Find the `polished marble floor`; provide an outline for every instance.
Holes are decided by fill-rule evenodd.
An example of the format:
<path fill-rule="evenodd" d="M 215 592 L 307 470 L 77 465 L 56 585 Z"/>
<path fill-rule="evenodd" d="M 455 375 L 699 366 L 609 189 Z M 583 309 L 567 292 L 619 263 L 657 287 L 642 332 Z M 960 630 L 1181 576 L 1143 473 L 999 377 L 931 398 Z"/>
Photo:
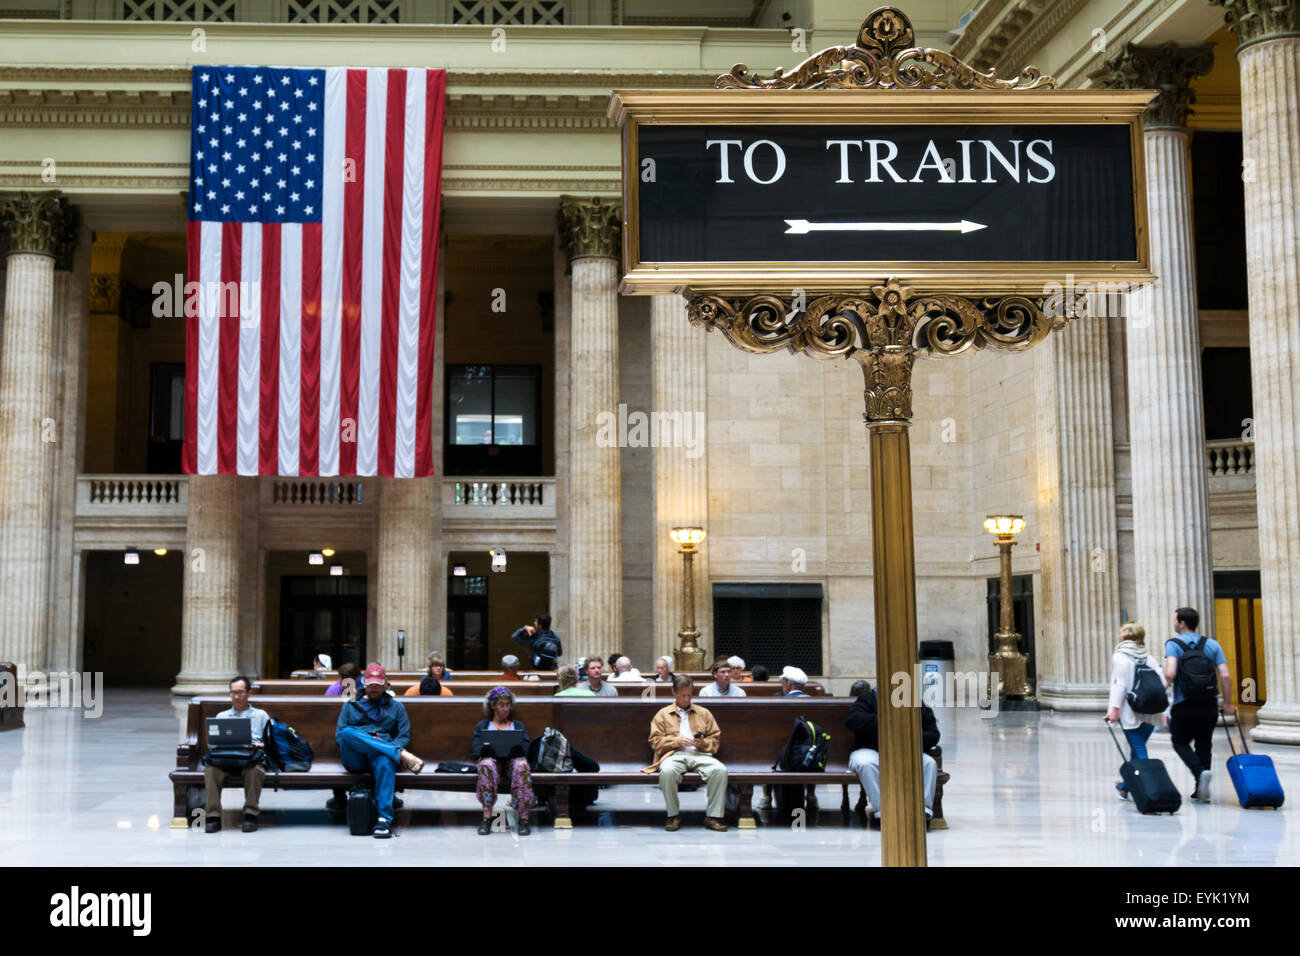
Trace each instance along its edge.
<path fill-rule="evenodd" d="M 0 865 L 328 865 L 343 853 L 389 864 L 673 865 L 688 852 L 693 865 L 879 865 L 880 834 L 839 815 L 840 788 L 820 788 L 821 811 L 800 828 L 787 825 L 718 834 L 702 829 L 704 793 L 683 795 L 684 826 L 673 834 L 662 831 L 662 799 L 654 788 L 627 787 L 606 789 L 592 813 L 567 832 L 542 826 L 522 840 L 512 833 L 476 835 L 477 809 L 470 794 L 407 792 L 407 824 L 391 842 L 355 837 L 327 822 L 321 793 L 265 792 L 260 832 L 248 836 L 230 828 L 217 835 L 169 829 L 172 800 L 168 778 L 184 710 L 163 691 L 108 691 L 101 719 L 85 719 L 72 710 L 30 710 L 23 730 L 0 733 Z M 1238 808 L 1223 762 L 1228 746 L 1221 730 L 1216 738 L 1212 804 L 1185 803 L 1175 816 L 1143 817 L 1112 791 L 1118 756 L 1098 716 L 1019 712 L 983 720 L 974 709 L 943 712 L 945 768 L 953 775 L 944 797 L 949 829 L 928 834 L 930 865 L 1238 866 L 1300 864 L 1300 809 L 1247 811 Z M 1300 748 L 1257 746 L 1274 758 L 1285 788 L 1300 801 Z M 1176 758 L 1165 733 L 1152 737 L 1151 754 L 1162 759 L 1186 794 L 1192 779 Z M 237 792 L 226 791 L 227 807 L 237 808 Z"/>

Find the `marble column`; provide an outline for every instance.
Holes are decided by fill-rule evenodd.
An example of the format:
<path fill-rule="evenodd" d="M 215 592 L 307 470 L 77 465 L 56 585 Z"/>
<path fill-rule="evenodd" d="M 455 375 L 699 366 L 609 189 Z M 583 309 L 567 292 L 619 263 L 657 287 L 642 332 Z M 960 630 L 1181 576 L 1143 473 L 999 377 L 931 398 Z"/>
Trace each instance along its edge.
<path fill-rule="evenodd" d="M 1232 0 L 1225 5 L 1229 25 L 1237 37 L 1241 82 L 1247 261 L 1256 477 L 1265 669 L 1265 700 L 1251 738 L 1265 742 L 1300 744 L 1300 420 L 1300 210 L 1300 8 L 1298 0 Z"/>
<path fill-rule="evenodd" d="M 669 536 L 673 526 L 696 526 L 708 529 L 706 405 L 706 337 L 688 323 L 685 298 L 671 294 L 651 297 L 652 414 L 660 416 L 661 428 L 654 450 L 654 561 L 652 574 L 653 606 L 653 648 L 655 655 L 676 653 L 679 633 L 683 620 L 683 557 Z M 715 646 L 711 634 L 711 593 L 708 587 L 708 541 L 707 537 L 694 558 L 695 620 L 708 661 Z"/>
<path fill-rule="evenodd" d="M 1120 622 L 1119 578 L 1108 335 L 1105 315 L 1090 314 L 1076 318 L 1035 350 L 1038 429 L 1038 475 L 1042 582 L 1044 594 L 1036 626 L 1037 700 L 1057 710 L 1104 711 L 1109 689 L 1110 660 Z"/>
<path fill-rule="evenodd" d="M 0 656 L 29 669 L 40 670 L 49 664 L 48 640 L 50 619 L 50 538 L 54 531 L 51 491 L 58 455 L 58 395 L 51 357 L 54 347 L 55 266 L 67 270 L 76 241 L 76 215 L 56 193 L 20 194 L 0 196 L 0 227 L 7 247 L 3 329 L 0 333 Z"/>
<path fill-rule="evenodd" d="M 405 670 L 424 668 L 426 656 L 432 648 L 432 623 L 431 615 L 435 564 L 433 550 L 438 541 L 432 533 L 433 495 L 434 478 L 383 478 L 379 481 L 376 616 L 376 633 L 369 643 L 370 653 L 388 669 L 399 670 L 398 629 L 405 630 Z"/>
<path fill-rule="evenodd" d="M 224 692 L 238 668 L 240 617 L 240 524 L 241 510 L 239 476 L 233 475 L 195 475 L 188 478 L 187 542 L 183 578 L 182 636 L 182 668 L 171 691 L 176 695 Z"/>
<path fill-rule="evenodd" d="M 554 431 L 555 449 L 555 482 L 554 499 L 556 515 L 555 547 L 551 555 L 549 580 L 552 627 L 560 636 L 565 652 L 559 660 L 563 663 L 571 663 L 584 653 L 570 644 L 570 571 L 569 556 L 571 467 L 570 462 L 570 398 L 571 284 L 568 266 L 568 257 L 564 250 L 562 237 L 557 230 L 553 252 L 553 294 L 555 353 Z"/>
<path fill-rule="evenodd" d="M 1124 53 L 1108 62 L 1103 85 L 1159 90 L 1145 118 L 1145 162 L 1152 271 L 1158 280 L 1128 296 L 1127 353 L 1136 590 L 1136 620 L 1146 628 L 1151 648 L 1159 655 L 1171 630 L 1175 608 L 1188 605 L 1200 611 L 1202 633 L 1215 634 L 1205 438 L 1190 181 L 1189 133 L 1185 125 L 1194 96 L 1189 83 L 1211 68 L 1211 47 L 1138 47 L 1130 44 Z"/>
<path fill-rule="evenodd" d="M 565 647 L 571 657 L 604 656 L 622 648 L 622 601 L 620 433 L 619 425 L 618 304 L 619 248 L 621 207 L 618 200 L 561 196 L 561 222 L 571 268 L 570 413 L 569 582 L 570 628 Z"/>

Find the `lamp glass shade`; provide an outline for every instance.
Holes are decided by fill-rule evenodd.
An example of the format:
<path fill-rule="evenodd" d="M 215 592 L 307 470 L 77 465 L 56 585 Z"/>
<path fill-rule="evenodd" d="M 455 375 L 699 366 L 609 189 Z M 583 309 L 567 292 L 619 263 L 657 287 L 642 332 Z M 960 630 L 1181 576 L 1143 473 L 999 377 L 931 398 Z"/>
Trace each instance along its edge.
<path fill-rule="evenodd" d="M 158 556 L 164 556 L 168 553 L 168 549 L 160 547 L 154 549 L 153 553 Z"/>
<path fill-rule="evenodd" d="M 1016 515 L 998 515 L 985 518 L 984 527 L 989 533 L 1004 537 L 1018 535 L 1024 528 L 1026 523 L 1022 516 Z"/>
<path fill-rule="evenodd" d="M 697 527 L 676 527 L 669 532 L 673 541 L 679 546 L 695 547 L 706 537 L 705 529 Z"/>
<path fill-rule="evenodd" d="M 335 555 L 335 549 L 329 548 L 323 548 L 320 553 L 326 557 L 331 557 Z"/>

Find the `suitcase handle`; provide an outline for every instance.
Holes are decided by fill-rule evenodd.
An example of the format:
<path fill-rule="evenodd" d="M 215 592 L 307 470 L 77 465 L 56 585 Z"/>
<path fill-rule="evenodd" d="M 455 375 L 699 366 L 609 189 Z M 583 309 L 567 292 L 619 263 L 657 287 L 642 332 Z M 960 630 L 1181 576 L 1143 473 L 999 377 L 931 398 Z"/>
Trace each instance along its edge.
<path fill-rule="evenodd" d="M 1244 730 L 1239 717 L 1237 724 L 1243 748 L 1245 755 L 1250 753 L 1248 748 L 1247 739 L 1244 734 Z M 1233 756 L 1237 756 L 1232 736 L 1224 720 L 1225 733 L 1228 738 L 1231 752 Z M 1220 708 L 1220 719 L 1226 718 L 1221 708 Z"/>
<path fill-rule="evenodd" d="M 1113 725 L 1111 721 L 1105 718 L 1102 718 L 1110 732 L 1112 739 L 1121 755 L 1122 761 L 1127 762 L 1129 758 L 1125 754 L 1114 733 Z"/>

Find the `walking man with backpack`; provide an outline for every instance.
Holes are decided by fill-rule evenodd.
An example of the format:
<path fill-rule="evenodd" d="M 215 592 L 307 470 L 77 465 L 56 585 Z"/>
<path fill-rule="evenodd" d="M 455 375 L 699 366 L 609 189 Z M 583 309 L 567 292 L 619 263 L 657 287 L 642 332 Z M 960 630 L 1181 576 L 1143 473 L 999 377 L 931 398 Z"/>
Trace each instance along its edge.
<path fill-rule="evenodd" d="M 511 634 L 512 640 L 529 645 L 531 666 L 535 670 L 556 670 L 558 657 L 563 653 L 561 643 L 557 635 L 550 628 L 551 620 L 550 615 L 538 612 L 531 625 L 525 625 Z"/>
<path fill-rule="evenodd" d="M 1170 719 L 1170 734 L 1174 749 L 1192 774 L 1197 784 L 1191 798 L 1204 803 L 1210 802 L 1212 736 L 1219 717 L 1218 695 L 1221 687 L 1223 695 L 1223 714 L 1234 715 L 1232 677 L 1223 650 L 1214 639 L 1197 633 L 1200 617 L 1194 608 L 1180 607 L 1174 612 L 1174 629 L 1177 635 L 1167 641 L 1165 651 L 1165 677 L 1175 687 Z"/>

